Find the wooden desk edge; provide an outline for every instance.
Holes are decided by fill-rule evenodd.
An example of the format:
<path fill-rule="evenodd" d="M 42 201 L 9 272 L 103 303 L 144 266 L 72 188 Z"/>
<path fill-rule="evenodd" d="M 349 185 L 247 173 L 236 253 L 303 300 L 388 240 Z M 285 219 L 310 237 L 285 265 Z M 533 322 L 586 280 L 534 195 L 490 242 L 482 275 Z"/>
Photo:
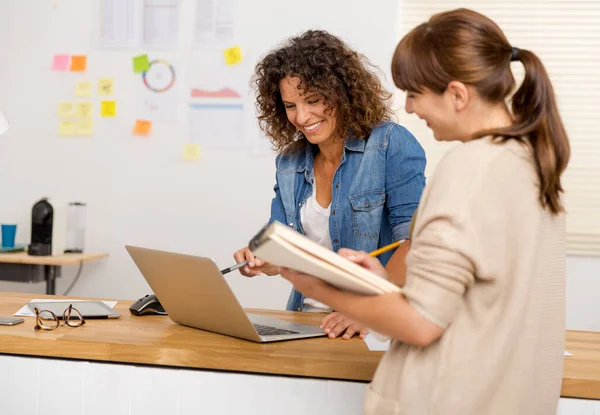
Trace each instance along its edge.
<path fill-rule="evenodd" d="M 18 253 L 6 253 L 0 254 L 0 264 L 4 263 L 9 264 L 39 265 L 60 266 L 67 266 L 76 265 L 101 259 L 108 257 L 109 253 L 101 253 L 65 254 L 54 256 L 38 256 L 28 255 L 24 252 L 20 252 Z"/>

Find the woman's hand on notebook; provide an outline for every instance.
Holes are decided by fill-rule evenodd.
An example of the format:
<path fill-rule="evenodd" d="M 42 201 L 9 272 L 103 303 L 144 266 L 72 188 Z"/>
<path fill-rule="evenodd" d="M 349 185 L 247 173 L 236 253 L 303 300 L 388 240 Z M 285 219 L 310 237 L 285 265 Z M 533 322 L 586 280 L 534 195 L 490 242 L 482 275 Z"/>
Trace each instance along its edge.
<path fill-rule="evenodd" d="M 388 279 L 388 275 L 386 270 L 380 262 L 379 260 L 374 257 L 369 256 L 369 254 L 363 251 L 356 251 L 349 249 L 343 248 L 338 251 L 338 254 L 357 264 L 383 278 Z"/>
<path fill-rule="evenodd" d="M 248 247 L 244 247 L 233 254 L 235 262 L 239 263 L 245 261 L 249 263 L 239 270 L 241 274 L 247 277 L 254 277 L 262 274 L 263 273 L 271 276 L 279 274 L 279 267 L 273 265 L 265 262 L 259 258 L 255 257 Z"/>
<path fill-rule="evenodd" d="M 364 338 L 368 334 L 368 330 L 357 322 L 353 320 L 341 313 L 337 312 L 332 312 L 323 319 L 320 326 L 328 336 L 331 339 L 341 336 L 345 339 L 349 339 L 356 334 L 358 334 L 360 338 Z"/>

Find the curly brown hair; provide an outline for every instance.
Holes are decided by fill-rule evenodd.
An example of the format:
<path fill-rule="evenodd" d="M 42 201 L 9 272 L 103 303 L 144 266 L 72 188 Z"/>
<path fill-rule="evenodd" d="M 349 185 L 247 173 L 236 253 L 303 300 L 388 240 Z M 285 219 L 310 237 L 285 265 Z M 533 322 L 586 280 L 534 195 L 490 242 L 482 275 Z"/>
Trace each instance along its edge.
<path fill-rule="evenodd" d="M 379 79 L 371 68 L 375 68 L 366 57 L 352 50 L 341 40 L 328 32 L 320 30 L 309 30 L 298 36 L 290 38 L 280 47 L 272 51 L 257 64 L 252 82 L 257 94 L 256 105 L 260 129 L 270 138 L 275 150 L 293 153 L 305 148 L 307 141 L 303 134 L 299 134 L 293 124 L 288 120 L 279 87 L 281 80 L 287 77 L 298 77 L 301 81 L 298 89 L 321 95 L 326 103 L 329 111 L 336 110 L 336 126 L 335 135 L 339 137 L 353 137 L 365 139 L 379 122 L 393 119 L 389 103 L 391 94 L 384 89 Z"/>

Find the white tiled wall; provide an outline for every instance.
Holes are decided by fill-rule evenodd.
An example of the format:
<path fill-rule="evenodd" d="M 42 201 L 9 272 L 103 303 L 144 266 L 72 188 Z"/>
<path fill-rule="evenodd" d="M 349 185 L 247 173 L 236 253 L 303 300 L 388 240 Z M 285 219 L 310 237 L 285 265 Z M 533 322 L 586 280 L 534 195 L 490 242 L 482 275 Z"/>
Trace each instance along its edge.
<path fill-rule="evenodd" d="M 202 414 L 219 415 L 320 415 L 359 415 L 362 411 L 362 403 L 366 384 L 361 383 L 217 372 L 144 367 L 63 360 L 19 357 L 0 355 L 0 415 L 198 415 Z M 600 401 L 561 399 L 557 415 L 600 415 Z"/>

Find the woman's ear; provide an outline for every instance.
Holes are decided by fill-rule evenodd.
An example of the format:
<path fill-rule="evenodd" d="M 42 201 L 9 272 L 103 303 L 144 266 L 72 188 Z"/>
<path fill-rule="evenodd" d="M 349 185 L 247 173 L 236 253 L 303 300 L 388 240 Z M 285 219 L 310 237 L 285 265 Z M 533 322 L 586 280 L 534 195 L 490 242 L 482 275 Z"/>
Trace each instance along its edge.
<path fill-rule="evenodd" d="M 461 82 L 457 81 L 451 81 L 448 85 L 445 93 L 449 99 L 454 108 L 457 112 L 461 111 L 467 107 L 470 98 L 469 91 L 466 85 Z"/>

